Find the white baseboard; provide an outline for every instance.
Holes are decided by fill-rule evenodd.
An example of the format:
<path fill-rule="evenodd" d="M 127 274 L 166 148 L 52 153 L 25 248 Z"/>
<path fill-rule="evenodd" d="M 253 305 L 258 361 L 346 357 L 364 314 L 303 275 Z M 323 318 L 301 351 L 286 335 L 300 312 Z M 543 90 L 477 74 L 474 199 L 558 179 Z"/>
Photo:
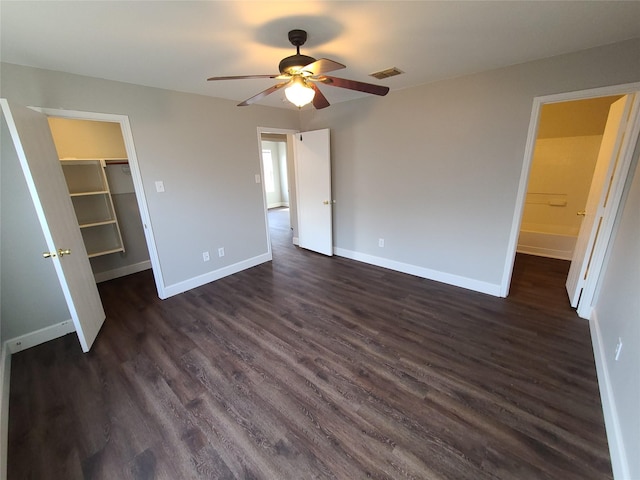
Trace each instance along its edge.
<path fill-rule="evenodd" d="M 184 292 L 222 278 L 272 260 L 272 253 L 266 253 L 219 269 L 172 285 L 166 286 L 163 293 L 165 294 L 164 299 Z"/>
<path fill-rule="evenodd" d="M 99 283 L 128 275 L 142 271 L 147 270 L 152 268 L 150 260 L 144 261 L 122 267 L 115 269 L 97 273 L 94 275 L 96 283 Z"/>
<path fill-rule="evenodd" d="M 65 335 L 76 331 L 72 319 L 70 319 L 59 323 L 6 341 L 5 344 L 7 347 L 10 354 L 13 354 L 25 349 L 30 348 Z"/>
<path fill-rule="evenodd" d="M 401 272 L 455 286 L 495 296 L 500 296 L 500 285 L 476 280 L 433 270 L 384 258 L 340 248 L 334 246 L 334 254 L 343 257 L 348 258 L 392 270 Z"/>
<path fill-rule="evenodd" d="M 614 478 L 623 480 L 630 479 L 629 467 L 625 448 L 620 426 L 620 422 L 615 403 L 614 393 L 608 371 L 607 361 L 604 355 L 604 348 L 596 311 L 594 308 L 591 314 L 589 322 L 601 400 Z"/>
<path fill-rule="evenodd" d="M 8 419 L 9 407 L 10 381 L 11 361 L 11 355 L 7 343 L 1 344 L 0 361 L 0 480 L 5 480 L 7 476 L 8 435 L 8 427 L 9 423 Z"/>
<path fill-rule="evenodd" d="M 516 252 L 530 255 L 539 256 L 563 260 L 572 260 L 573 251 L 562 250 L 539 247 L 524 245 L 518 245 Z"/>

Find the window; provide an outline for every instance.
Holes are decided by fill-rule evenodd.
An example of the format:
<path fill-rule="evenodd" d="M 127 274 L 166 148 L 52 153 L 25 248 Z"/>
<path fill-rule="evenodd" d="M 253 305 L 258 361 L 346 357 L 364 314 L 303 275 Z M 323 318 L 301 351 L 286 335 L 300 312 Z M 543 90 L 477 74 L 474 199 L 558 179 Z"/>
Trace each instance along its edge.
<path fill-rule="evenodd" d="M 274 175 L 273 162 L 272 155 L 270 150 L 262 150 L 263 163 L 264 173 L 264 179 L 266 192 L 270 193 L 275 192 L 275 182 Z"/>

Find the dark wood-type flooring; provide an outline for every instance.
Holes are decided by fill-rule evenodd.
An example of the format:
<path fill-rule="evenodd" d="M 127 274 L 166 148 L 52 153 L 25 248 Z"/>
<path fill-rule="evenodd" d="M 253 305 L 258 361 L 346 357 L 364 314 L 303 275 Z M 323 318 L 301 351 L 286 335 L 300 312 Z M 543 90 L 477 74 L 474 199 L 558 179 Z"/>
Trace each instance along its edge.
<path fill-rule="evenodd" d="M 16 354 L 12 359 L 8 479 L 361 479 L 606 479 L 612 477 L 588 326 L 570 307 L 563 287 L 568 263 L 518 255 L 511 294 L 504 300 L 336 257 L 328 258 L 290 246 L 290 233 L 281 211 L 272 212 L 273 261 L 163 301 L 157 298 L 150 270 L 99 285 L 108 318 L 91 352 L 84 355 L 74 334 Z"/>

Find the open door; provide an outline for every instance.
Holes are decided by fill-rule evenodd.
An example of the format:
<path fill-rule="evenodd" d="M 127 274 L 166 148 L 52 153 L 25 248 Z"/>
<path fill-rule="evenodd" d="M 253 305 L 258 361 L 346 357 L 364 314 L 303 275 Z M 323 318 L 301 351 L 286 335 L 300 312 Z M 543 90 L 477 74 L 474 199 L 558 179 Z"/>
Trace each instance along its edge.
<path fill-rule="evenodd" d="M 330 138 L 328 129 L 304 132 L 295 135 L 295 149 L 298 227 L 299 246 L 329 256 L 333 256 L 332 215 L 333 204 L 331 192 Z"/>
<path fill-rule="evenodd" d="M 48 252 L 44 252 L 48 257 L 53 263 L 83 351 L 89 351 L 105 319 L 105 315 L 79 228 L 51 134 L 46 116 L 25 107 L 9 103 L 6 99 L 0 99 L 0 105 L 5 116 L 47 245 Z"/>
<path fill-rule="evenodd" d="M 611 192 L 611 187 L 619 165 L 619 158 L 634 95 L 626 95 L 611 105 L 600 148 L 588 197 L 585 212 L 578 212 L 585 215 L 578 235 L 566 284 L 566 288 L 570 299 L 571 306 L 575 308 L 579 303 L 582 291 L 590 273 L 590 266 L 605 217 L 605 208 Z"/>

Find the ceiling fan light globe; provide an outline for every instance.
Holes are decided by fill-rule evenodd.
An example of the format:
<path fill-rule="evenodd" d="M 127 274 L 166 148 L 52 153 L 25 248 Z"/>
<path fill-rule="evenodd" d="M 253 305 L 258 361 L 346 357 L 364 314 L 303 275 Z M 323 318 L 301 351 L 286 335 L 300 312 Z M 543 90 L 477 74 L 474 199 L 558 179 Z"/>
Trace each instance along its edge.
<path fill-rule="evenodd" d="M 315 91 L 313 89 L 306 85 L 302 78 L 297 77 L 292 80 L 291 85 L 285 88 L 285 95 L 288 100 L 296 106 L 300 108 L 310 103 L 313 99 L 315 95 Z"/>

